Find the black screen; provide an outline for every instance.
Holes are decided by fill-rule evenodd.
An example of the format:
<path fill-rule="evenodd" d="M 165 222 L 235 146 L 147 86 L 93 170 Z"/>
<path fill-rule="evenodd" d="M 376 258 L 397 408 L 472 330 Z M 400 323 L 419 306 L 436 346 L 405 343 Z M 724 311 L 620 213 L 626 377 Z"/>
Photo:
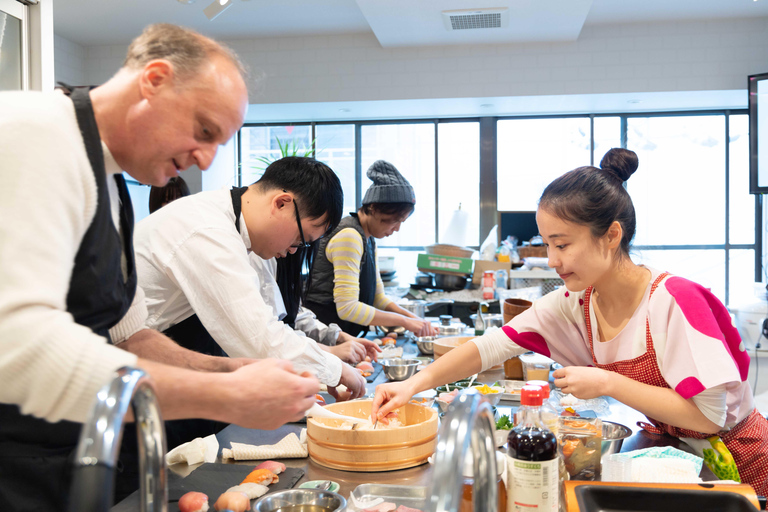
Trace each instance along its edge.
<path fill-rule="evenodd" d="M 499 212 L 499 231 L 500 241 L 505 240 L 509 236 L 513 236 L 517 238 L 519 244 L 530 239 L 539 234 L 534 211 L 526 211 L 522 212 Z"/>

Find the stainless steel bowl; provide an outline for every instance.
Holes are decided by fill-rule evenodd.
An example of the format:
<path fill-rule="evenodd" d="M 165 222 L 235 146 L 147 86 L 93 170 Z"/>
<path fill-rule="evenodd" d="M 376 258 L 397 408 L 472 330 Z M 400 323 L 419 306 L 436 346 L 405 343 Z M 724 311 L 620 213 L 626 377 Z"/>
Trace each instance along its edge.
<path fill-rule="evenodd" d="M 434 354 L 434 349 L 433 344 L 436 337 L 434 336 L 425 336 L 421 337 L 415 337 L 416 343 L 421 353 L 430 355 Z"/>
<path fill-rule="evenodd" d="M 602 421 L 602 428 L 601 456 L 617 453 L 619 453 L 624 440 L 632 435 L 631 429 L 621 424 L 608 421 Z"/>
<path fill-rule="evenodd" d="M 425 317 L 427 310 L 427 302 L 423 300 L 412 300 L 407 302 L 403 302 L 399 304 L 402 308 L 412 313 L 421 318 Z"/>
<path fill-rule="evenodd" d="M 401 381 L 413 376 L 416 372 L 417 368 L 421 362 L 415 359 L 408 359 L 395 358 L 391 359 L 384 359 L 380 361 L 383 367 L 383 371 L 389 380 L 396 381 Z"/>
<path fill-rule="evenodd" d="M 253 507 L 253 512 L 278 512 L 282 510 L 310 510 L 320 512 L 340 512 L 346 508 L 346 500 L 340 495 L 334 492 L 325 490 L 300 488 L 276 492 L 263 497 L 257 501 Z"/>

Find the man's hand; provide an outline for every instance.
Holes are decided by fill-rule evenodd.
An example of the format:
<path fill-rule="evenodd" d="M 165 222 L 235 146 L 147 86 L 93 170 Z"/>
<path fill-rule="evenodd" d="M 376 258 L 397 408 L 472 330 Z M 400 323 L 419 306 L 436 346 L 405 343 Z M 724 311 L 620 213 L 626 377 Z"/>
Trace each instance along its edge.
<path fill-rule="evenodd" d="M 349 343 L 355 343 L 359 345 L 362 345 L 365 352 L 364 359 L 366 355 L 371 358 L 371 361 L 377 361 L 379 358 L 379 352 L 381 352 L 381 348 L 377 345 L 375 341 L 364 339 L 366 338 L 356 338 L 342 331 L 339 335 L 338 341 L 336 340 L 337 346 Z M 361 359 L 351 364 L 356 364 L 363 360 Z"/>
<path fill-rule="evenodd" d="M 231 395 L 226 404 L 220 404 L 225 410 L 226 416 L 225 420 L 243 427 L 269 430 L 277 428 L 287 422 L 298 421 L 315 402 L 315 395 L 319 390 L 319 381 L 307 372 L 299 375 L 294 372 L 292 365 L 289 361 L 270 359 L 264 359 L 243 366 L 227 375 L 231 386 Z"/>
<path fill-rule="evenodd" d="M 358 371 L 347 364 L 342 363 L 342 372 L 339 384 L 345 386 L 350 393 L 348 396 L 339 394 L 339 393 L 335 387 L 328 387 L 328 391 L 337 401 L 341 401 L 358 398 L 364 395 L 366 391 L 366 381 Z"/>

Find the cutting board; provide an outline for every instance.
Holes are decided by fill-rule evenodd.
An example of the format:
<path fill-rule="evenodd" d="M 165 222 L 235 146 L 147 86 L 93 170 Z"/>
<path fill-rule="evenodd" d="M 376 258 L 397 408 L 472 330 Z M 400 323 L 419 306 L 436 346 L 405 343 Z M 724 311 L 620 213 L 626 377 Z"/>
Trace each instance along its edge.
<path fill-rule="evenodd" d="M 214 464 L 204 463 L 186 477 L 181 477 L 169 472 L 168 479 L 168 487 L 169 511 L 178 511 L 178 500 L 186 493 L 192 491 L 202 492 L 209 497 L 209 505 L 213 510 L 213 505 L 220 495 L 228 489 L 240 483 L 262 461 L 255 461 L 253 465 L 229 464 Z M 268 494 L 273 492 L 292 488 L 304 474 L 304 470 L 299 468 L 287 468 L 284 472 L 279 474 L 279 481 L 268 486 Z"/>

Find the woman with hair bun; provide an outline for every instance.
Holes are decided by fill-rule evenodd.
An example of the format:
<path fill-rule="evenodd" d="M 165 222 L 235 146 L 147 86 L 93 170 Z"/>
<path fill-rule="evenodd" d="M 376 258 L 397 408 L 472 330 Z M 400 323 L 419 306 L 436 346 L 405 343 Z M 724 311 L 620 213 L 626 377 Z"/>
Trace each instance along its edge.
<path fill-rule="evenodd" d="M 768 494 L 768 422 L 756 409 L 747 378 L 750 359 L 724 305 L 707 289 L 686 279 L 632 262 L 629 253 L 636 226 L 634 206 L 623 184 L 638 169 L 637 155 L 630 150 L 613 148 L 604 156 L 599 168 L 588 166 L 574 169 L 550 183 L 541 196 L 536 217 L 541 236 L 547 246 L 549 263 L 566 285 L 544 296 L 498 331 L 491 332 L 452 351 L 407 381 L 378 386 L 372 412 L 381 418 L 420 391 L 463 378 L 530 350 L 550 357 L 564 366 L 553 373 L 555 386 L 583 400 L 608 395 L 645 414 L 650 421 L 639 425 L 650 432 L 671 434 L 690 445 L 720 478 L 738 478 L 752 485 L 760 496 Z"/>

